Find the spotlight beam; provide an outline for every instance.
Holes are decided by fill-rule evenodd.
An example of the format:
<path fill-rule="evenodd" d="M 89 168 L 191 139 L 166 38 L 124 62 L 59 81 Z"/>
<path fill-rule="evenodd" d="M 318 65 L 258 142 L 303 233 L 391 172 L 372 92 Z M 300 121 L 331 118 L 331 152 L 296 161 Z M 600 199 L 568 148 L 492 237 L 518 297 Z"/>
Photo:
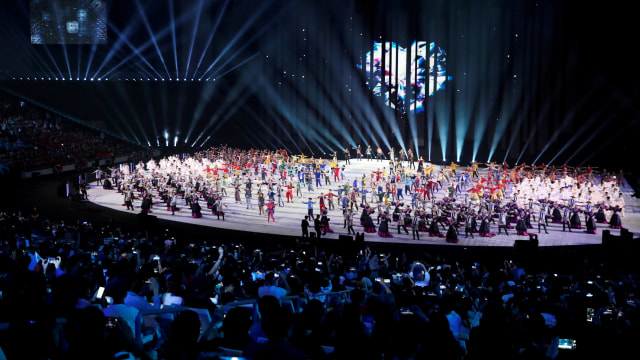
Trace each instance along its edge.
<path fill-rule="evenodd" d="M 197 73 L 203 61 L 205 56 L 208 52 L 209 48 L 216 33 L 222 18 L 225 13 L 230 0 L 225 0 L 224 4 L 222 5 L 222 9 L 218 12 L 214 26 L 210 33 L 196 67 L 195 73 Z M 177 69 L 177 63 L 176 65 L 176 71 Z"/>
<path fill-rule="evenodd" d="M 157 43 L 156 37 L 151 28 L 147 18 L 142 7 L 139 0 L 135 0 L 136 5 L 140 14 L 146 29 L 151 39 L 156 50 L 157 54 L 165 69 L 166 73 L 170 76 L 170 74 L 165 62 L 164 58 L 161 52 Z"/>
<path fill-rule="evenodd" d="M 133 31 L 133 25 L 138 25 L 140 22 L 135 19 L 130 22 L 130 26 L 125 29 L 125 31 L 121 32 L 110 22 L 108 24 L 111 30 L 118 35 L 118 40 L 110 52 L 94 75 L 94 77 L 98 77 L 98 74 L 111 58 L 116 55 L 116 50 L 124 44 L 128 45 L 133 51 L 133 52 L 125 57 L 116 65 L 109 70 L 109 74 L 124 64 L 126 64 L 133 58 L 137 56 L 144 62 L 156 73 L 159 78 L 164 78 L 155 69 L 155 68 L 144 59 L 141 54 L 144 51 L 149 47 L 153 45 L 153 40 L 148 40 L 137 48 L 128 41 L 129 34 Z M 182 13 L 178 19 L 177 24 L 181 24 L 190 21 L 193 13 L 195 13 L 195 9 L 190 9 L 190 10 Z M 160 30 L 156 35 L 156 39 L 163 39 L 172 29 L 172 24 Z"/>
<path fill-rule="evenodd" d="M 562 147 L 554 157 L 549 161 L 548 165 L 549 165 L 572 144 L 578 139 L 585 140 L 580 136 L 586 131 L 587 131 L 592 124 L 600 119 L 602 115 L 607 110 L 604 106 L 599 109 L 599 111 L 592 114 L 591 115 L 586 122 L 582 123 L 577 131 L 566 141 Z M 596 131 L 592 131 L 590 136 L 588 138 L 589 141 L 605 127 L 609 123 L 606 121 L 602 121 L 601 124 Z M 608 114 L 610 118 L 614 118 L 617 114 L 621 112 L 621 107 L 616 107 L 613 111 Z M 584 144 L 584 142 L 580 148 L 579 146 L 580 150 Z"/>
<path fill-rule="evenodd" d="M 189 50 L 187 62 L 186 64 L 184 77 L 187 78 L 188 76 L 191 59 L 198 29 L 201 17 L 203 5 L 203 0 L 198 0 L 198 7 L 197 5 L 198 10 L 196 16 L 196 20 L 193 27 L 192 36 L 191 42 Z"/>
<path fill-rule="evenodd" d="M 205 77 L 231 48 L 232 48 L 251 27 L 257 20 L 260 15 L 266 10 L 270 2 L 271 1 L 264 1 L 262 6 L 255 12 L 252 15 L 243 25 L 240 29 L 227 44 L 221 52 L 216 58 L 203 73 L 201 77 Z M 252 38 L 252 40 L 262 32 L 257 30 Z M 247 41 L 243 47 L 243 48 L 247 46 L 251 41 Z M 277 17 L 273 18 L 270 23 L 273 23 Z"/>
<path fill-rule="evenodd" d="M 582 107 L 586 105 L 590 98 L 589 94 L 585 94 L 582 99 L 580 103 L 575 106 L 572 110 L 562 121 L 559 126 L 547 142 L 536 158 L 531 164 L 535 164 L 538 159 L 546 152 L 552 143 L 556 141 L 556 140 L 567 126 L 573 121 L 578 112 Z M 589 93 L 593 93 L 595 89 L 593 87 Z"/>
<path fill-rule="evenodd" d="M 169 3 L 169 12 L 171 28 L 172 41 L 175 67 L 176 77 L 179 76 L 178 60 L 177 51 L 176 30 L 175 26 L 174 5 L 174 0 L 170 0 Z"/>

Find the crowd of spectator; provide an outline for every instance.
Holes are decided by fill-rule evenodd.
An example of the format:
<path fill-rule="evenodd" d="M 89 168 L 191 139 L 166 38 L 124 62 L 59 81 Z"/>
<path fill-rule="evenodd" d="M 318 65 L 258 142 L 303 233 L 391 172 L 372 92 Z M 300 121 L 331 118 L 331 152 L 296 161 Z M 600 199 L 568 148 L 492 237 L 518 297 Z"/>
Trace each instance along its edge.
<path fill-rule="evenodd" d="M 205 234 L 195 237 L 167 229 L 147 231 L 110 222 L 99 224 L 78 220 L 71 224 L 41 217 L 36 206 L 27 212 L 0 215 L 1 254 L 0 265 L 0 348 L 8 359 L 138 358 L 143 359 L 218 359 L 230 354 L 255 359 L 521 359 L 610 358 L 633 349 L 633 339 L 638 333 L 636 279 L 630 274 L 611 271 L 589 261 L 570 272 L 556 273 L 551 268 L 512 258 L 493 261 L 467 256 L 445 258 L 434 252 L 382 251 L 371 244 L 354 242 L 334 244 L 314 239 L 286 239 L 265 243 L 228 240 Z M 136 326 L 139 314 L 155 310 L 165 313 L 143 317 L 142 326 Z M 210 316 L 210 326 L 203 327 L 202 314 Z M 255 304 L 257 312 L 240 305 Z"/>
<path fill-rule="evenodd" d="M 0 92 L 0 165 L 4 173 L 47 167 L 55 167 L 66 164 L 74 164 L 81 167 L 91 160 L 109 159 L 116 155 L 128 155 L 140 150 L 139 148 L 101 132 L 100 130 L 81 125 L 14 96 Z"/>

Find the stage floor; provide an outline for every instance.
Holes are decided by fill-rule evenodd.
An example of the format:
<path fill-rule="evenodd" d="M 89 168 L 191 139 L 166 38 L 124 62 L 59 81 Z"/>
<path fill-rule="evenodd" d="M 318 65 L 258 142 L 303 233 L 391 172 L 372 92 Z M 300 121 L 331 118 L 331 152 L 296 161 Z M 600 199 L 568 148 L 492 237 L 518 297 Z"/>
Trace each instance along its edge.
<path fill-rule="evenodd" d="M 190 209 L 183 202 L 177 206 L 182 209 L 173 216 L 164 203 L 153 205 L 151 214 L 161 219 L 204 226 L 257 233 L 278 234 L 288 236 L 301 236 L 301 221 L 307 213 L 307 205 L 302 203 L 310 197 L 316 197 L 331 188 L 336 193 L 337 186 L 332 180 L 332 185 L 315 188 L 313 192 L 308 192 L 306 188 L 302 190 L 302 197 L 295 197 L 293 203 L 287 203 L 282 207 L 276 207 L 275 212 L 276 223 L 268 223 L 266 215 L 259 215 L 255 193 L 252 200 L 253 209 L 246 209 L 246 203 L 242 193 L 242 201 L 237 204 L 234 200 L 234 191 L 230 186 L 226 189 L 228 196 L 222 201 L 229 207 L 225 209 L 225 220 L 219 219 L 201 201 L 203 218 L 192 218 Z M 447 243 L 444 238 L 431 237 L 426 233 L 421 233 L 420 240 L 413 240 L 410 228 L 408 236 L 404 232 L 398 235 L 395 222 L 390 222 L 390 228 L 393 238 L 383 238 L 374 233 L 365 234 L 365 242 L 436 245 L 443 245 L 463 247 L 513 247 L 516 240 L 528 240 L 530 236 L 517 236 L 515 229 L 511 229 L 508 236 L 503 234 L 492 237 L 481 237 L 476 234 L 474 239 L 464 237 L 464 229 L 460 228 L 459 243 Z M 540 247 L 563 246 L 597 245 L 602 243 L 602 231 L 609 229 L 613 235 L 620 235 L 620 229 L 611 229 L 605 224 L 598 224 L 597 234 L 587 234 L 583 231 L 563 232 L 561 224 L 549 224 L 548 229 L 549 234 L 537 233 L 537 222 L 532 222 L 535 229 L 530 229 L 538 238 Z M 140 200 L 134 201 L 135 210 L 125 210 L 123 195 L 115 190 L 105 190 L 99 185 L 92 183 L 88 189 L 89 201 L 100 206 L 124 212 L 135 213 L 140 212 Z M 352 183 L 355 177 L 361 178 L 363 174 L 369 175 L 373 172 L 388 166 L 388 162 L 382 162 L 362 160 L 351 160 L 351 164 L 346 166 L 345 177 L 339 184 Z M 332 239 L 338 239 L 340 235 L 347 235 L 347 229 L 343 227 L 342 210 L 337 208 L 329 211 L 331 232 L 322 237 Z M 634 234 L 640 233 L 640 214 L 628 211 L 622 219 L 622 225 Z M 360 211 L 355 211 L 354 229 L 362 234 L 363 229 L 359 221 Z M 491 223 L 491 228 L 494 233 L 498 232 L 497 226 Z M 440 190 L 437 198 L 441 199 L 444 190 Z M 318 214 L 317 203 L 313 213 Z M 308 230 L 313 231 L 313 222 Z M 207 233 L 202 236 L 212 236 Z M 406 203 L 410 203 L 407 197 Z M 158 201 L 157 196 L 154 201 Z"/>

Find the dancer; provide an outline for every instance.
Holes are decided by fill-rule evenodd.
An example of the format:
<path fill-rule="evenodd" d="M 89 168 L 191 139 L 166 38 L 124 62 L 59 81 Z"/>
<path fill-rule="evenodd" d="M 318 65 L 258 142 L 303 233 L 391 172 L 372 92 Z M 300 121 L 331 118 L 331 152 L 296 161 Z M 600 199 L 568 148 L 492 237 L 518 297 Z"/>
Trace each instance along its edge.
<path fill-rule="evenodd" d="M 278 206 L 284 207 L 284 203 L 282 193 L 283 193 L 283 189 L 281 185 L 279 183 L 277 187 L 277 192 Z"/>
<path fill-rule="evenodd" d="M 446 242 L 451 243 L 457 243 L 458 241 L 458 235 L 457 230 L 453 223 L 451 223 L 445 236 Z"/>
<path fill-rule="evenodd" d="M 168 202 L 170 208 L 172 212 L 172 215 L 175 215 L 175 211 L 179 211 L 178 207 L 177 209 L 178 194 L 177 194 L 174 192 L 172 192 L 172 194 Z"/>
<path fill-rule="evenodd" d="M 618 229 L 622 229 L 621 218 L 619 214 L 620 208 L 617 206 L 615 206 L 610 208 L 613 212 L 610 218 L 609 223 L 610 228 Z M 592 217 L 591 213 L 590 216 Z"/>
<path fill-rule="evenodd" d="M 401 228 L 404 230 L 407 235 L 408 235 L 407 225 L 405 221 L 405 215 L 403 212 L 399 212 L 398 214 L 397 223 L 397 230 L 399 235 L 400 233 Z M 411 222 L 411 220 L 409 216 L 409 225 Z"/>
<path fill-rule="evenodd" d="M 261 190 L 258 190 L 258 201 L 259 215 L 263 215 L 265 214 L 264 210 L 265 200 L 264 195 Z"/>
<path fill-rule="evenodd" d="M 224 208 L 228 208 L 229 207 L 225 204 L 224 204 L 222 200 L 222 196 L 217 196 L 215 206 L 215 210 L 212 215 L 216 215 L 218 220 L 220 220 L 220 216 L 222 216 L 222 220 L 224 221 L 225 219 L 225 215 Z"/>
<path fill-rule="evenodd" d="M 562 218 L 563 233 L 567 227 L 570 233 L 571 231 L 572 233 L 570 220 L 572 213 L 571 209 L 567 206 L 564 206 Z"/>
<path fill-rule="evenodd" d="M 126 205 L 127 210 L 134 210 L 133 201 L 133 196 L 134 198 L 133 191 L 131 191 L 129 186 L 127 184 L 124 194 L 124 201 Z"/>
<path fill-rule="evenodd" d="M 380 237 L 389 238 L 393 237 L 389 231 L 389 227 L 388 225 L 390 221 L 390 220 L 387 215 L 388 214 L 383 214 L 378 230 L 378 234 Z"/>
<path fill-rule="evenodd" d="M 354 217 L 352 209 L 348 209 L 348 211 L 346 214 L 346 223 L 348 231 L 348 234 L 351 234 L 352 231 L 355 236 L 356 233 L 353 227 L 353 217 Z"/>
<path fill-rule="evenodd" d="M 267 213 L 267 222 L 269 223 L 271 219 L 275 225 L 276 222 L 274 217 L 274 213 L 276 204 L 272 201 L 271 200 L 265 204 L 267 208 L 266 215 Z"/>
<path fill-rule="evenodd" d="M 466 215 L 465 222 L 465 238 L 466 238 L 470 235 L 473 240 L 474 238 L 474 232 L 476 231 L 475 226 L 475 218 L 472 212 L 468 211 Z"/>
<path fill-rule="evenodd" d="M 316 203 L 312 200 L 314 199 L 310 197 L 309 196 L 308 201 L 302 201 L 302 203 L 307 205 L 308 211 L 308 215 L 310 219 L 313 219 L 313 205 Z"/>
<path fill-rule="evenodd" d="M 245 195 L 246 205 L 246 209 L 253 209 L 251 199 L 251 189 L 249 185 L 247 185 L 247 186 L 245 189 Z"/>
<path fill-rule="evenodd" d="M 411 224 L 413 240 L 420 240 L 419 237 L 419 225 L 421 220 L 419 216 L 419 212 L 415 210 L 414 215 L 414 216 L 412 220 L 412 224 Z"/>
<path fill-rule="evenodd" d="M 547 228 L 548 222 L 546 211 L 543 210 L 545 209 L 540 209 L 538 217 L 538 233 L 542 232 L 541 231 L 541 227 L 544 227 L 546 235 L 547 234 L 548 234 Z"/>
<path fill-rule="evenodd" d="M 508 227 L 507 219 L 507 215 L 505 210 L 506 209 L 502 208 L 499 214 L 498 227 L 498 235 L 501 234 L 501 230 L 504 229 L 506 235 L 508 236 L 508 230 L 507 225 Z"/>

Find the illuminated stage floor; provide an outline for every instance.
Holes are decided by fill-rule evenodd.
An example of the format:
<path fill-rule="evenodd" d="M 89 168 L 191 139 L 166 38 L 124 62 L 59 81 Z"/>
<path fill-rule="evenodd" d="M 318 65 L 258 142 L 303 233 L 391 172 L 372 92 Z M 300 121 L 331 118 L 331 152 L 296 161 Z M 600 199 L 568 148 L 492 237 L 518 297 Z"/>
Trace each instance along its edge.
<path fill-rule="evenodd" d="M 219 219 L 201 202 L 203 218 L 193 218 L 184 203 L 177 205 L 182 209 L 173 216 L 164 203 L 154 205 L 151 213 L 161 219 L 180 222 L 247 232 L 277 234 L 289 236 L 301 236 L 301 221 L 307 213 L 307 205 L 300 203 L 310 197 L 316 197 L 330 188 L 336 192 L 337 186 L 333 181 L 331 186 L 316 188 L 313 193 L 303 189 L 303 197 L 295 197 L 293 203 L 285 203 L 285 207 L 276 207 L 275 212 L 276 223 L 268 223 L 266 216 L 258 214 L 257 202 L 254 189 L 253 210 L 247 210 L 243 195 L 241 203 L 235 203 L 233 189 L 227 188 L 228 196 L 223 201 L 229 207 L 225 209 L 225 220 Z M 409 228 L 409 235 L 396 233 L 396 225 L 393 221 L 389 226 L 394 238 L 382 238 L 375 233 L 365 234 L 365 242 L 460 246 L 465 247 L 479 246 L 484 247 L 513 247 L 515 240 L 527 240 L 529 236 L 517 236 L 515 229 L 511 229 L 509 237 L 503 234 L 490 237 L 464 238 L 464 229 L 460 227 L 459 243 L 446 243 L 445 238 L 431 237 L 426 233 L 422 233 L 419 241 L 413 239 Z M 550 224 L 548 228 L 549 234 L 537 234 L 537 223 L 533 222 L 535 229 L 531 229 L 533 233 L 538 235 L 539 246 L 597 245 L 602 243 L 602 231 L 608 229 L 607 224 L 599 224 L 597 234 L 587 234 L 583 231 L 563 232 L 561 224 Z M 89 201 L 104 207 L 120 211 L 128 212 L 123 204 L 123 195 L 114 190 L 104 190 L 100 185 L 92 184 L 88 190 Z M 385 162 L 352 160 L 346 168 L 345 179 L 341 184 L 348 180 L 352 182 L 354 177 L 360 177 L 389 165 Z M 347 229 L 343 227 L 342 211 L 337 208 L 328 212 L 331 219 L 330 226 L 334 232 L 327 233 L 326 238 L 338 239 L 340 235 L 347 235 Z M 628 211 L 622 219 L 623 226 L 636 234 L 640 232 L 640 213 Z M 355 215 L 354 228 L 357 232 L 363 232 L 363 227 L 359 225 L 359 210 Z M 136 210 L 128 213 L 139 212 L 141 202 L 137 199 L 134 203 Z M 620 229 L 610 229 L 612 235 L 620 235 Z M 631 190 L 626 188 L 625 200 L 630 198 Z M 492 224 L 491 228 L 493 232 L 498 233 L 497 226 Z M 318 213 L 317 203 L 313 213 Z M 437 198 L 442 198 L 442 189 Z M 312 225 L 308 231 L 314 231 Z"/>

